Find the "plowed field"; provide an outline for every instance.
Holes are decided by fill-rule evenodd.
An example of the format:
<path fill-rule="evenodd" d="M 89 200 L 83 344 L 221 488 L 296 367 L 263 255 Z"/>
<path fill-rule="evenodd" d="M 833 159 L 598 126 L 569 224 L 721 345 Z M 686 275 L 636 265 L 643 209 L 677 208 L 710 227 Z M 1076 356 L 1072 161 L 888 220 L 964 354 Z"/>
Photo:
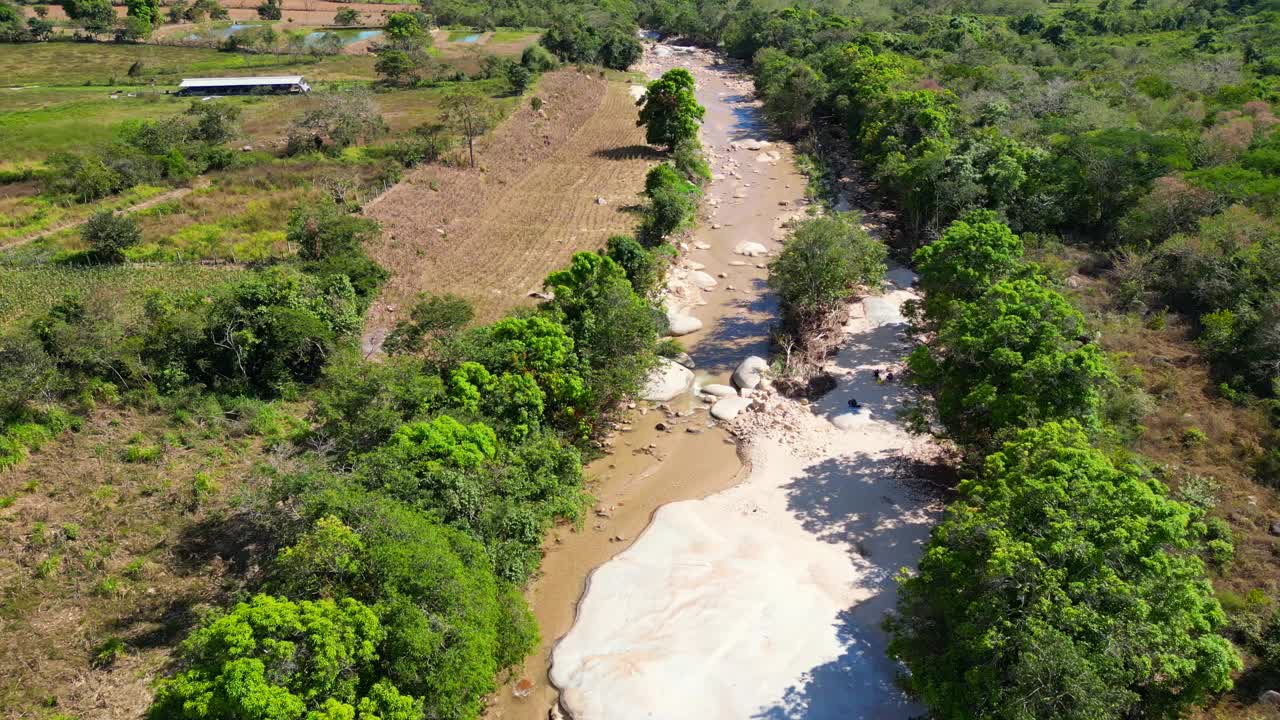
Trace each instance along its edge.
<path fill-rule="evenodd" d="M 518 305 L 532 303 L 529 293 L 539 288 L 546 273 L 566 264 L 574 252 L 601 248 L 609 235 L 633 231 L 638 217 L 628 209 L 636 205 L 644 174 L 657 157 L 643 142 L 643 132 L 635 127 L 635 108 L 625 80 L 607 80 L 568 69 L 545 74 L 534 94 L 546 104 L 537 112 L 527 102 L 477 147 L 478 169 L 421 166 L 365 210 L 384 225 L 383 238 L 370 253 L 394 274 L 370 312 L 365 338 L 375 345 L 407 310 L 417 292 L 454 293 L 473 300 L 479 320 L 493 320 Z"/>

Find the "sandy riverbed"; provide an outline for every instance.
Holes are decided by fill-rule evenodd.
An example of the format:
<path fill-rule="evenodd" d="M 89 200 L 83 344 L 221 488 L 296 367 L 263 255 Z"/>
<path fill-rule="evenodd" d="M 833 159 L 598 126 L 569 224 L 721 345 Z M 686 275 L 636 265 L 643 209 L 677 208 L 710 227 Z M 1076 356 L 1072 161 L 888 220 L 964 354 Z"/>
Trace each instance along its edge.
<path fill-rule="evenodd" d="M 708 109 L 702 137 L 717 179 L 709 185 L 703 221 L 697 231 L 683 242 L 681 263 L 673 274 L 674 302 L 683 303 L 704 325 L 702 329 L 680 338 L 696 363 L 699 383 L 726 382 L 735 365 L 747 355 L 768 353 L 768 331 L 777 308 L 765 285 L 767 257 L 749 258 L 733 253 L 734 244 L 746 238 L 776 247 L 783 215 L 801 212 L 805 181 L 790 162 L 780 161 L 788 151 L 782 147 L 761 162 L 759 153 L 732 144 L 763 133 L 748 79 L 732 66 L 716 66 L 712 54 L 649 46 L 638 69 L 652 78 L 673 67 L 687 67 L 697 77 L 699 99 Z M 542 632 L 542 644 L 526 662 L 524 674 L 534 685 L 528 694 L 518 698 L 512 691 L 518 674 L 491 699 L 485 720 L 545 720 L 559 695 L 547 676 L 552 648 L 572 625 L 589 573 L 629 547 L 649 524 L 655 511 L 664 504 L 705 497 L 739 483 L 746 475 L 733 439 L 709 420 L 705 406 L 685 400 L 671 404 L 670 414 L 655 407 L 637 410 L 613 439 L 612 453 L 586 467 L 589 488 L 602 515 L 591 511 L 581 532 L 564 526 L 555 530 L 547 542 L 539 576 L 532 584 L 527 595 Z M 717 278 L 717 286 L 707 291 L 685 282 L 697 268 Z M 693 408 L 695 413 L 672 418 Z M 655 428 L 661 420 L 668 430 Z"/>
<path fill-rule="evenodd" d="M 632 718 L 765 719 L 905 718 L 921 713 L 892 686 L 896 669 L 885 657 L 881 620 L 894 601 L 894 573 L 916 561 L 936 508 L 900 475 L 903 458 L 929 455 L 928 444 L 907 434 L 895 416 L 906 395 L 901 385 L 876 383 L 872 370 L 894 364 L 905 351 L 900 303 L 911 297 L 909 272 L 893 271 L 882 293 L 854 306 L 845 347 L 833 364 L 840 386 L 811 407 L 771 395 L 734 423 L 752 469 L 744 482 L 703 499 L 664 505 L 635 544 L 594 571 L 571 630 L 554 648 L 551 680 L 561 691 L 561 704 L 577 720 L 628 720 Z M 741 268 L 741 256 L 731 261 L 733 242 L 753 239 L 775 249 L 779 222 L 795 212 L 764 200 L 787 186 L 795 171 L 784 146 L 777 161 L 754 162 L 736 146 L 708 142 L 723 182 L 709 193 L 715 224 L 725 226 L 707 240 L 706 263 Z M 733 117 L 728 143 L 759 138 L 758 109 L 745 98 L 711 88 L 707 125 L 714 137 L 717 105 L 729 108 Z M 767 295 L 757 291 L 742 317 L 713 318 L 705 332 L 714 337 L 774 313 Z M 747 355 L 741 343 L 728 343 L 717 351 L 726 365 Z M 703 92 L 715 79 L 693 65 Z M 857 396 L 865 409 L 850 415 L 846 400 Z M 744 207 L 756 214 L 750 223 L 733 216 Z M 687 53 L 678 58 L 690 64 L 708 59 Z M 706 308 L 693 301 L 690 312 L 701 319 Z"/>
<path fill-rule="evenodd" d="M 914 563 L 932 522 L 933 506 L 898 475 L 902 457 L 928 453 L 922 441 L 907 435 L 893 413 L 906 397 L 901 385 L 876 383 L 871 372 L 900 358 L 902 320 L 896 309 L 909 297 L 909 274 L 899 271 L 881 296 L 860 303 L 848 328 L 848 343 L 835 362 L 841 385 L 810 409 L 779 397 L 737 423 L 748 442 L 752 470 L 746 482 L 702 500 L 670 504 L 659 510 L 649 528 L 631 548 L 594 572 L 573 628 L 555 649 L 551 678 L 562 691 L 562 703 L 576 720 L 651 718 L 849 720 L 855 718 L 906 718 L 921 713 L 892 686 L 896 668 L 884 657 L 885 638 L 879 624 L 894 600 L 894 573 Z M 850 416 L 847 398 L 858 397 L 865 409 Z"/>

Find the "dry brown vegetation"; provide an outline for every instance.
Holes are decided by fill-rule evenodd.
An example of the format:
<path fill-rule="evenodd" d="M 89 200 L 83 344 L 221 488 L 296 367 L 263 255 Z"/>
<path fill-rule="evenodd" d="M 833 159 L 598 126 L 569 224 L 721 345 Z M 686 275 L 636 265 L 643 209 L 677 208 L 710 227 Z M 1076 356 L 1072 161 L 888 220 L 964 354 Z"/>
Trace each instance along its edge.
<path fill-rule="evenodd" d="M 452 292 L 473 300 L 480 320 L 492 320 L 513 307 L 531 302 L 529 292 L 539 289 L 544 276 L 579 251 L 599 248 L 611 234 L 630 232 L 637 222 L 630 210 L 653 156 L 634 123 L 635 109 L 626 83 L 568 69 L 546 74 L 533 94 L 546 103 L 536 112 L 528 100 L 490 136 L 477 145 L 478 169 L 431 166 L 416 169 L 401 183 L 367 207 L 366 213 L 384 225 L 383 237 L 369 252 L 394 274 L 369 314 L 366 337 L 386 334 L 419 292 Z"/>
<path fill-rule="evenodd" d="M 1217 504 L 1211 515 L 1225 519 L 1232 529 L 1236 551 L 1233 564 L 1224 570 L 1209 570 L 1217 594 L 1227 609 L 1238 608 L 1249 591 L 1260 590 L 1270 598 L 1280 597 L 1280 539 L 1268 532 L 1280 506 L 1280 493 L 1253 480 L 1252 463 L 1271 436 L 1270 424 L 1262 408 L 1252 405 L 1237 405 L 1219 396 L 1208 364 L 1193 342 L 1189 324 L 1175 314 L 1152 313 L 1145 316 L 1114 311 L 1114 287 L 1106 269 L 1106 260 L 1078 250 L 1059 247 L 1033 258 L 1070 281 L 1065 290 L 1101 334 L 1100 344 L 1154 401 L 1153 410 L 1142 421 L 1144 432 L 1133 448 L 1165 469 L 1164 479 L 1175 493 L 1191 477 L 1211 478 L 1218 485 Z M 1238 646 L 1246 656 L 1246 672 L 1237 680 L 1236 689 L 1197 715 L 1206 718 L 1268 717 L 1255 702 L 1264 688 L 1251 671 L 1257 660 L 1247 656 L 1246 648 Z"/>
<path fill-rule="evenodd" d="M 6 651 L 0 654 L 0 716 L 8 718 L 138 718 L 151 700 L 151 682 L 168 660 L 173 646 L 190 627 L 202 608 L 223 605 L 251 571 L 243 562 L 252 548 L 251 541 L 230 528 L 224 517 L 228 503 L 247 487 L 252 464 L 263 457 L 262 441 L 236 428 L 216 430 L 198 421 L 180 425 L 162 415 L 106 409 L 93 413 L 82 429 L 55 441 L 0 478 L 0 539 L 8 550 L 0 559 L 0 636 Z M 156 448 L 155 459 L 129 461 L 129 447 Z M 118 654 L 98 656 L 113 638 L 123 643 Z"/>

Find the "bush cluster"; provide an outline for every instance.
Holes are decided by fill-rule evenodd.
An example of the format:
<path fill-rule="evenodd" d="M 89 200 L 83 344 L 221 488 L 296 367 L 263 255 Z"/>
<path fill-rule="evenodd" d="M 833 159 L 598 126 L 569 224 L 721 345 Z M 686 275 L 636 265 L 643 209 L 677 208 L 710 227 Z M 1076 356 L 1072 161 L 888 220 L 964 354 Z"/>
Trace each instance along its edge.
<path fill-rule="evenodd" d="M 127 123 L 122 126 L 117 141 L 105 147 L 88 150 L 55 153 L 47 159 L 42 176 L 46 192 L 79 202 L 89 202 L 143 183 L 151 183 L 163 180 L 186 181 L 208 170 L 229 167 L 235 156 L 224 144 L 238 134 L 239 106 L 226 102 L 194 102 L 184 114 L 161 120 Z"/>

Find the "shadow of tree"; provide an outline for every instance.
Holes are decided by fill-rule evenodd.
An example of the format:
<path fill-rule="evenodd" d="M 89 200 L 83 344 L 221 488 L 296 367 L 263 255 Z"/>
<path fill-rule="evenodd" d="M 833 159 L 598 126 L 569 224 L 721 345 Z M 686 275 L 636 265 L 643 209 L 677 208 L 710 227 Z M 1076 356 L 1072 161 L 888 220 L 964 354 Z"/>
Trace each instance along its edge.
<path fill-rule="evenodd" d="M 598 150 L 592 153 L 594 157 L 611 160 L 622 161 L 639 160 L 658 161 L 666 157 L 664 153 L 649 145 L 634 144 L 618 147 Z"/>
<path fill-rule="evenodd" d="M 911 718 L 924 717 L 924 709 L 906 698 L 895 684 L 896 669 L 886 657 L 878 639 L 873 637 L 852 617 L 853 609 L 840 613 L 836 623 L 837 633 L 844 650 L 841 656 L 806 673 L 801 683 L 787 689 L 780 700 L 751 716 L 759 720 L 884 720 L 888 718 Z M 867 672 L 872 667 L 877 672 Z"/>
<path fill-rule="evenodd" d="M 807 531 L 825 542 L 844 545 L 852 561 L 861 571 L 855 588 L 865 599 L 840 612 L 835 621 L 836 634 L 843 651 L 838 657 L 807 672 L 776 701 L 752 716 L 764 720 L 849 720 L 863 718 L 909 718 L 923 714 L 923 708 L 910 701 L 895 684 L 900 668 L 886 656 L 887 637 L 880 625 L 896 599 L 895 574 L 900 567 L 913 563 L 932 526 L 932 518 L 924 503 L 900 501 L 901 489 L 888 489 L 887 483 L 897 483 L 901 460 L 893 452 L 872 452 L 829 459 L 812 466 L 786 486 L 789 507 Z"/>
<path fill-rule="evenodd" d="M 873 449 L 830 458 L 812 465 L 786 486 L 788 508 L 806 531 L 824 542 L 842 545 L 859 572 L 854 589 L 862 599 L 839 613 L 835 621 L 836 636 L 842 650 L 838 657 L 811 670 L 753 717 L 763 720 L 843 720 L 923 717 L 925 708 L 910 701 L 895 684 L 901 668 L 886 656 L 888 640 L 881 623 L 896 601 L 896 573 L 900 567 L 914 565 L 935 521 L 929 500 L 917 494 L 905 475 L 913 466 L 893 447 Z M 876 326 L 851 335 L 835 360 L 839 366 L 854 373 L 842 380 L 841 389 L 825 396 L 812 405 L 815 412 L 830 418 L 849 412 L 847 400 L 855 396 L 863 406 L 863 423 L 898 425 L 897 413 L 910 399 L 909 389 L 899 383 L 877 382 L 873 371 L 900 362 L 907 347 L 906 324 L 896 313 L 881 312 L 870 303 L 864 305 Z"/>
<path fill-rule="evenodd" d="M 179 578 L 213 574 L 221 582 L 200 592 L 158 595 L 153 599 L 147 598 L 131 612 L 114 620 L 111 625 L 115 633 L 125 637 L 132 648 L 168 647 L 176 643 L 199 621 L 198 606 L 224 606 L 237 595 L 261 587 L 264 577 L 259 562 L 273 556 L 278 546 L 279 530 L 261 523 L 258 516 L 243 512 L 229 514 L 211 513 L 184 528 L 171 543 L 165 569 Z"/>
<path fill-rule="evenodd" d="M 733 370 L 748 355 L 768 356 L 770 326 L 776 314 L 778 303 L 777 297 L 768 291 L 764 279 L 754 279 L 751 296 L 735 300 L 729 305 L 734 310 L 722 318 L 708 334 L 702 337 L 689 352 L 699 370 L 714 372 Z"/>

